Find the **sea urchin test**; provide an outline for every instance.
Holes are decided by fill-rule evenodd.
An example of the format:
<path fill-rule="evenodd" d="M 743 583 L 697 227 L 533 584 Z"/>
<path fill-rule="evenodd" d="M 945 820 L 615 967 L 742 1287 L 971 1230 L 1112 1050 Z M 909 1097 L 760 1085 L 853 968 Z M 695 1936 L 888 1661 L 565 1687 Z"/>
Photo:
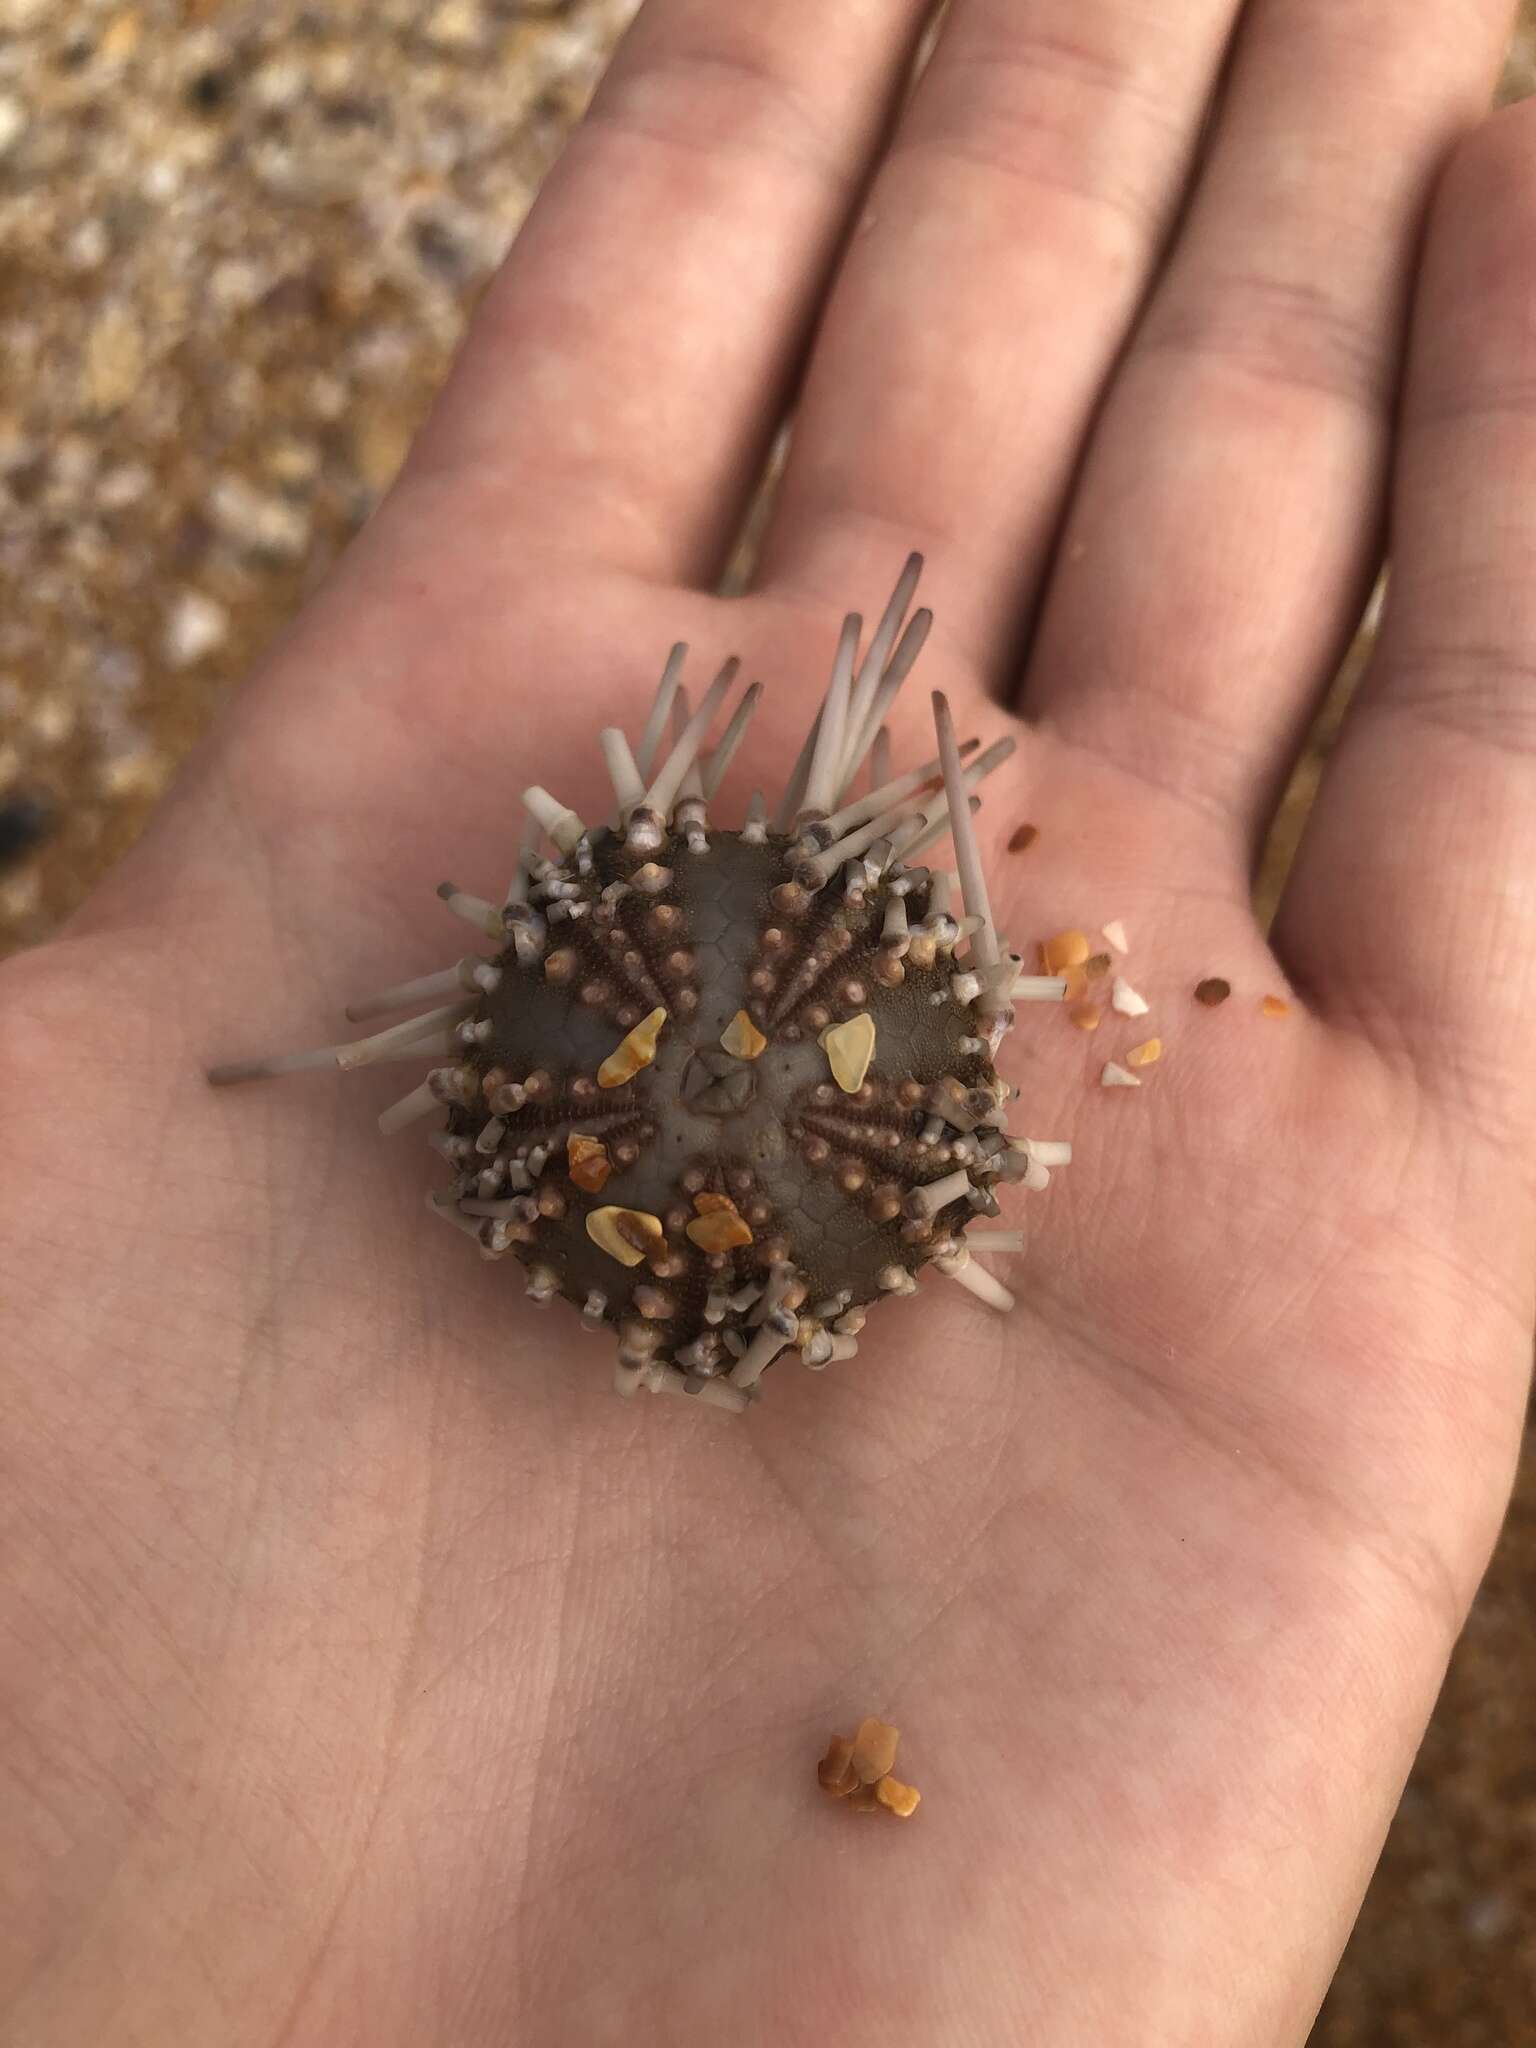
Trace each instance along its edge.
<path fill-rule="evenodd" d="M 1013 1298 L 974 1254 L 1018 1250 L 1018 1234 L 988 1227 L 1004 1181 L 1041 1189 L 1071 1148 L 1011 1137 L 995 1057 L 1019 999 L 1063 1000 L 1066 978 L 1026 975 L 994 924 L 973 822 L 977 787 L 1014 745 L 958 741 L 945 698 L 935 693 L 936 755 L 893 776 L 884 721 L 932 623 L 923 609 L 907 618 L 921 563 L 913 556 L 865 649 L 857 615 L 844 621 L 828 690 L 775 814 L 755 794 L 739 830 L 722 830 L 708 810 L 761 695 L 753 683 L 706 752 L 739 671 L 732 659 L 691 712 L 675 647 L 637 746 L 617 727 L 599 736 L 616 803 L 608 821 L 590 825 L 540 786 L 524 792 L 529 824 L 504 902 L 441 887 L 440 895 L 491 947 L 349 1008 L 355 1022 L 426 1004 L 407 1020 L 350 1043 L 215 1068 L 217 1085 L 308 1069 L 418 1060 L 431 1070 L 378 1120 L 385 1135 L 432 1117 L 431 1143 L 453 1176 L 427 1203 L 491 1259 L 516 1258 L 534 1301 L 564 1297 L 590 1329 L 616 1333 L 618 1391 L 674 1392 L 739 1411 L 760 1395 L 765 1370 L 792 1357 L 815 1369 L 854 1357 L 870 1306 L 912 1292 L 927 1265 L 1001 1311 Z M 923 866 L 923 854 L 948 838 L 959 875 Z"/>

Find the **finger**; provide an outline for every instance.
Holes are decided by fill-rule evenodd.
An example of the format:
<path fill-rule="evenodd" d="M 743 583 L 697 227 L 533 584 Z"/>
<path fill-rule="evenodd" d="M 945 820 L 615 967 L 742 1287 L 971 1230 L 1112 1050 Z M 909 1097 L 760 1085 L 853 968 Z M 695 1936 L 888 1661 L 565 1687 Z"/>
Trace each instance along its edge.
<path fill-rule="evenodd" d="M 1064 529 L 1062 550 L 1023 689 L 1027 707 L 1074 740 L 1257 835 L 1271 811 L 1316 691 L 1343 653 L 1377 566 L 1384 471 L 1412 265 L 1432 180 L 1453 138 L 1487 106 L 1507 23 L 1507 0 L 1404 12 L 1391 0 L 1260 0 L 1240 35 L 1209 154 L 1178 248 L 1118 375 Z"/>
<path fill-rule="evenodd" d="M 417 472 L 443 464 L 478 486 L 490 518 L 513 521 L 541 549 L 570 549 L 640 574 L 706 578 L 732 536 L 732 507 L 757 472 L 840 236 L 911 56 L 922 0 L 868 0 L 857 8 L 787 0 L 768 8 L 720 7 L 711 0 L 650 0 L 639 15 L 584 121 L 573 134 L 478 315 L 461 362 L 418 453 Z"/>
<path fill-rule="evenodd" d="M 839 276 L 813 359 L 759 580 L 803 586 L 823 596 L 863 581 L 862 563 L 919 546 L 933 558 L 932 590 L 942 617 L 974 627 L 984 654 L 1018 612 L 1042 566 L 1087 419 L 1137 306 L 1186 177 L 1197 129 L 1220 59 L 1236 0 L 1187 0 L 1152 17 L 1117 0 L 959 0 L 897 132 Z"/>
<path fill-rule="evenodd" d="M 1536 1108 L 1529 1026 L 1536 1002 L 1536 466 L 1536 105 L 1523 105 L 1493 119 L 1458 153 L 1435 206 L 1417 306 L 1393 510 L 1393 569 L 1383 636 L 1371 674 L 1348 716 L 1280 911 L 1276 945 L 1327 1011 L 1418 1061 L 1428 1079 L 1464 1083 L 1493 1127 L 1508 1132 L 1519 1107 Z"/>

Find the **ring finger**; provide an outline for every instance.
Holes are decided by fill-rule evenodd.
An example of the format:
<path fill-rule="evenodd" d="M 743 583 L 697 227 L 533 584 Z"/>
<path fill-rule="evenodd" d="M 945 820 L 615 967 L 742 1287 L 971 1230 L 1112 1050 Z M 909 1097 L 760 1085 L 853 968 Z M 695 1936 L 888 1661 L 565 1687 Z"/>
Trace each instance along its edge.
<path fill-rule="evenodd" d="M 966 621 L 977 651 L 991 666 L 1041 572 L 1084 429 L 1141 298 L 1181 195 L 1236 7 L 1235 0 L 1184 0 L 1173 9 L 1139 0 L 958 0 L 876 180 L 823 320 L 759 577 L 826 596 L 858 585 L 873 548 L 884 558 L 916 544 L 934 556 L 931 589 L 947 620 Z"/>

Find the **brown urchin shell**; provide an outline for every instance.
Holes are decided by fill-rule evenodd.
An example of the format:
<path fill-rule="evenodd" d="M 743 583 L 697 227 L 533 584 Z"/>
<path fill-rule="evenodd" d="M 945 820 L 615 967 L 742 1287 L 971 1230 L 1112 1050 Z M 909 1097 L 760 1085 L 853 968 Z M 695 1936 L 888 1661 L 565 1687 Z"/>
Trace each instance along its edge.
<path fill-rule="evenodd" d="M 495 960 L 500 979 L 469 1020 L 465 1058 L 453 1072 L 449 1128 L 461 1166 L 452 1197 L 484 1218 L 480 1242 L 493 1256 L 512 1250 L 529 1268 L 539 1295 L 562 1294 L 593 1320 L 616 1325 L 633 1366 L 665 1358 L 699 1379 L 730 1371 L 756 1340 L 768 1299 L 810 1364 L 847 1354 L 866 1308 L 936 1254 L 952 1253 L 968 1220 L 997 1213 L 991 1185 L 1011 1156 L 996 1116 L 1005 1095 L 973 1012 L 951 993 L 957 925 L 942 909 L 930 924 L 931 879 L 921 871 L 855 890 L 808 894 L 794 885 L 795 841 L 716 833 L 694 854 L 678 834 L 649 858 L 666 882 L 643 893 L 616 831 L 593 832 L 571 864 L 550 868 L 530 887 L 531 906 L 550 920 L 543 963 L 524 970 L 511 944 Z M 589 1216 L 616 1207 L 659 1221 L 638 1265 L 623 1263 L 588 1231 Z M 860 1017 L 873 1023 L 874 1051 L 863 1079 L 851 1092 L 838 1082 L 823 1038 Z M 654 1059 L 607 1088 L 596 1077 L 629 1032 L 661 1009 Z M 742 1012 L 766 1042 L 753 1059 L 723 1047 Z M 933 1212 L 918 1191 L 961 1170 L 955 1195 Z M 596 1156 L 580 1139 L 600 1144 L 609 1169 L 593 1190 L 581 1163 Z M 882 937 L 892 889 L 907 910 L 900 937 Z M 703 1216 L 739 1218 L 714 1249 Z"/>
<path fill-rule="evenodd" d="M 993 926 L 970 817 L 974 784 L 1012 748 L 1005 740 L 964 766 L 943 699 L 935 697 L 939 758 L 891 781 L 879 724 L 927 631 L 920 612 L 896 644 L 919 565 L 912 559 L 858 669 L 859 620 L 846 621 L 828 697 L 772 830 L 757 798 L 742 831 L 710 830 L 705 805 L 756 704 L 754 685 L 702 773 L 698 747 L 736 672 L 729 663 L 690 720 L 675 649 L 637 758 L 616 728 L 602 735 L 617 800 L 617 823 L 591 828 L 539 787 L 525 793 L 533 823 L 505 905 L 439 890 L 497 949 L 355 1007 L 357 1017 L 446 996 L 443 1008 L 352 1045 L 216 1070 L 216 1080 L 451 1051 L 454 1057 L 380 1120 L 391 1131 L 444 1104 L 448 1127 L 432 1136 L 455 1176 L 428 1204 L 477 1240 L 486 1257 L 521 1260 L 534 1300 L 564 1296 L 591 1327 L 617 1330 L 619 1390 L 679 1391 L 739 1410 L 753 1398 L 765 1367 L 791 1347 L 813 1369 L 852 1355 L 870 1304 L 909 1291 L 929 1261 L 997 1308 L 1011 1304 L 1006 1289 L 970 1261 L 966 1226 L 996 1213 L 999 1182 L 1046 1183 L 1042 1149 L 1006 1135 L 1006 1088 L 992 1063 L 1017 994 L 1060 1000 L 1065 980 L 1020 977 Z M 949 909 L 952 877 L 909 863 L 947 829 L 956 843 L 965 920 Z M 871 749 L 877 791 L 850 800 L 847 788 Z M 680 726 L 671 752 L 645 782 L 670 709 Z"/>

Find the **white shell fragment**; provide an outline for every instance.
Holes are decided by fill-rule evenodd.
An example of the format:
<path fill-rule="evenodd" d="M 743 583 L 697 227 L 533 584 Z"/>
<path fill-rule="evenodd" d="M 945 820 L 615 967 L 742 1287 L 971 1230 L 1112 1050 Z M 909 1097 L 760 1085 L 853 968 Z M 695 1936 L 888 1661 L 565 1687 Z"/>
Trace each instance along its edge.
<path fill-rule="evenodd" d="M 1137 1088 L 1142 1085 L 1139 1077 L 1117 1063 L 1110 1061 L 1105 1064 L 1101 1074 L 1101 1085 L 1107 1088 Z"/>
<path fill-rule="evenodd" d="M 1150 1005 L 1128 982 L 1123 976 L 1117 976 L 1114 980 L 1111 999 L 1113 1008 L 1120 1014 L 1130 1017 L 1138 1017 L 1148 1014 Z"/>
<path fill-rule="evenodd" d="M 1123 922 L 1114 920 L 1101 927 L 1102 935 L 1114 951 L 1122 955 L 1128 953 L 1129 949 L 1128 941 Z"/>
<path fill-rule="evenodd" d="M 818 1042 L 826 1054 L 834 1080 L 844 1093 L 855 1094 L 863 1084 L 874 1053 L 876 1038 L 876 1024 L 868 1012 L 861 1012 L 842 1023 L 827 1027 L 821 1034 Z"/>

